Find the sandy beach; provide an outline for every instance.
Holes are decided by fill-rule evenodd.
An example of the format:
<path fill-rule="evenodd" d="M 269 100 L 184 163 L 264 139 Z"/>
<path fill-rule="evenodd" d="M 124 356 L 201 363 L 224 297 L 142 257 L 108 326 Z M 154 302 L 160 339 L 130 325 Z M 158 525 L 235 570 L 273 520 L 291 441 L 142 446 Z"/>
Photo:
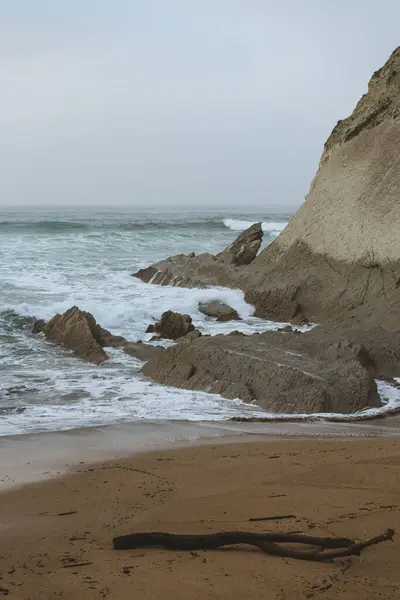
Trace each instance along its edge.
<path fill-rule="evenodd" d="M 94 464 L 83 460 L 62 477 L 3 491 L 0 495 L 2 539 L 0 582 L 0 593 L 19 600 L 79 599 L 186 598 L 255 598 L 287 600 L 310 598 L 362 600 L 380 598 L 387 600 L 398 598 L 400 579 L 398 567 L 399 547 L 397 539 L 366 550 L 362 556 L 324 564 L 267 556 L 258 550 L 243 546 L 231 550 L 180 552 L 157 549 L 115 551 L 112 547 L 112 537 L 134 532 L 163 531 L 174 533 L 207 533 L 229 530 L 304 532 L 313 535 L 350 537 L 358 540 L 374 536 L 391 527 L 400 531 L 400 440 L 394 437 L 337 439 L 260 439 L 252 442 L 193 445 L 132 456 Z M 293 514 L 294 517 L 280 521 L 248 522 L 250 518 Z"/>

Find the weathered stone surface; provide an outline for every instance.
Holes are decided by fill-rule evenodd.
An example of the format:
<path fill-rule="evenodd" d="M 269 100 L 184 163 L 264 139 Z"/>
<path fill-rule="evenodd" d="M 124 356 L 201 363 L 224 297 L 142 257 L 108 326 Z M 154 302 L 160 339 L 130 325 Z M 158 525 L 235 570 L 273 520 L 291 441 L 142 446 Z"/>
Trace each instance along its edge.
<path fill-rule="evenodd" d="M 182 343 L 190 343 L 196 339 L 197 339 L 202 336 L 202 334 L 199 330 L 195 329 L 194 330 L 188 333 L 184 336 L 178 339 L 177 342 Z"/>
<path fill-rule="evenodd" d="M 214 300 L 212 301 L 199 303 L 199 311 L 207 316 L 216 318 L 218 322 L 219 321 L 223 321 L 238 320 L 239 316 L 236 310 L 224 303 L 218 300 Z"/>
<path fill-rule="evenodd" d="M 239 235 L 233 243 L 220 253 L 216 255 L 218 259 L 228 263 L 241 266 L 250 264 L 256 256 L 261 245 L 263 234 L 261 223 L 255 223 L 250 227 Z"/>
<path fill-rule="evenodd" d="M 55 343 L 61 344 L 72 350 L 77 357 L 96 364 L 101 364 L 107 360 L 108 356 L 103 347 L 120 347 L 128 354 L 144 362 L 160 353 L 164 349 L 139 342 L 129 342 L 123 337 L 114 335 L 99 325 L 91 314 L 81 310 L 77 307 L 73 307 L 64 313 L 55 315 L 48 323 L 40 322 L 35 322 L 36 329 L 44 332 L 47 339 Z"/>
<path fill-rule="evenodd" d="M 192 319 L 189 315 L 177 313 L 172 311 L 167 311 L 163 313 L 160 321 L 154 325 L 154 332 L 160 335 L 161 338 L 175 340 L 187 335 L 190 332 L 194 331 L 194 326 L 192 323 Z"/>
<path fill-rule="evenodd" d="M 95 364 L 101 364 L 106 361 L 108 357 L 100 342 L 102 337 L 97 326 L 96 322 L 91 314 L 80 310 L 78 307 L 73 307 L 62 314 L 57 314 L 48 322 L 44 329 L 45 336 L 50 341 L 63 345 L 72 350 L 76 356 Z"/>
<path fill-rule="evenodd" d="M 249 336 L 232 335 L 226 336 L 202 337 L 189 344 L 182 344 L 166 349 L 164 353 L 150 360 L 143 368 L 143 373 L 164 384 L 189 389 L 200 389 L 210 392 L 219 393 L 228 398 L 238 397 L 248 402 L 254 401 L 268 411 L 286 413 L 352 413 L 367 407 L 374 407 L 380 404 L 372 371 L 362 365 L 368 354 L 347 341 L 332 348 L 333 340 L 329 340 L 320 332 L 310 332 L 297 336 L 281 332 L 269 332 L 264 334 Z"/>
<path fill-rule="evenodd" d="M 158 270 L 154 267 L 150 266 L 149 267 L 141 269 L 134 274 L 134 276 L 140 279 L 146 283 L 149 283 L 156 274 Z"/>
<path fill-rule="evenodd" d="M 142 342 L 126 342 L 123 348 L 124 352 L 129 355 L 142 361 L 147 361 L 150 359 L 155 357 L 165 350 L 161 347 L 157 346 L 153 346 Z"/>

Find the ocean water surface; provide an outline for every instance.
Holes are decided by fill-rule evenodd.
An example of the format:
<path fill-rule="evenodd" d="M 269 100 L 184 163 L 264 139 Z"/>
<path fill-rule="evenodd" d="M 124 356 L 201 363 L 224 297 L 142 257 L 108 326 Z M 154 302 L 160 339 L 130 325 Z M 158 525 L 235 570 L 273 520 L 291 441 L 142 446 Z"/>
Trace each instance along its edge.
<path fill-rule="evenodd" d="M 99 368 L 76 359 L 67 350 L 45 342 L 43 337 L 31 335 L 32 324 L 36 318 L 48 319 L 74 305 L 91 312 L 102 326 L 130 340 L 147 340 L 146 327 L 168 309 L 190 314 L 201 332 L 216 334 L 238 329 L 246 333 L 278 328 L 278 324 L 254 318 L 252 307 L 246 304 L 241 291 L 218 288 L 202 290 L 152 286 L 141 282 L 130 275 L 138 269 L 174 254 L 192 252 L 218 252 L 234 240 L 238 233 L 257 221 L 263 221 L 264 244 L 270 243 L 287 224 L 290 215 L 265 213 L 254 211 L 242 214 L 219 210 L 200 211 L 179 209 L 169 211 L 124 209 L 118 210 L 71 209 L 67 210 L 0 210 L 0 435 L 20 434 L 144 420 L 172 420 L 215 421 L 237 416 L 266 416 L 260 408 L 237 401 L 226 400 L 216 395 L 173 389 L 150 382 L 139 374 L 141 364 L 117 349 L 109 350 L 110 360 Z M 198 312 L 198 302 L 205 299 L 221 299 L 236 308 L 243 321 L 220 324 Z M 398 401 L 391 390 L 381 389 L 390 406 Z"/>

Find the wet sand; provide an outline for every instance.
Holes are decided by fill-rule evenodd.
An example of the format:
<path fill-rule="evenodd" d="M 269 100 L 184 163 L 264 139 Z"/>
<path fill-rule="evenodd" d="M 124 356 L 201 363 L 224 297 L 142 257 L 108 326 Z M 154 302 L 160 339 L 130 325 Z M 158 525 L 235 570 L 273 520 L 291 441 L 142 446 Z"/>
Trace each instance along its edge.
<path fill-rule="evenodd" d="M 400 441 L 397 437 L 329 439 L 299 437 L 288 439 L 259 439 L 251 442 L 190 445 L 92 464 L 82 457 L 82 463 L 70 468 L 70 473 L 57 478 L 11 489 L 0 494 L 0 509 L 2 533 L 0 588 L 9 592 L 9 597 L 29 600 L 105 598 L 120 600 L 135 598 L 197 599 L 242 598 L 293 600 L 309 598 L 362 600 L 380 598 L 387 600 L 398 598 L 400 579 L 398 564 L 400 549 L 398 540 L 367 549 L 361 558 L 344 559 L 328 564 L 311 563 L 263 555 L 259 550 L 243 547 L 227 551 L 177 552 L 158 549 L 114 551 L 111 544 L 113 536 L 138 531 L 165 531 L 179 533 L 208 533 L 222 530 L 299 531 L 316 535 L 339 535 L 358 539 L 377 535 L 390 526 L 400 531 Z M 249 518 L 294 513 L 293 519 L 269 522 L 249 522 Z M 53 443 L 49 443 L 49 453 L 54 450 Z"/>

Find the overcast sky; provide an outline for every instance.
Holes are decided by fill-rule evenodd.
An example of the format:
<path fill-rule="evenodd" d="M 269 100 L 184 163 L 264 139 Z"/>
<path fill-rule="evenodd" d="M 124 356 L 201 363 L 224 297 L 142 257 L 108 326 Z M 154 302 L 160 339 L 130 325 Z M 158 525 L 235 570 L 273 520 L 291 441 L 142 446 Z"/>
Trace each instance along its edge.
<path fill-rule="evenodd" d="M 324 141 L 339 118 L 346 118 L 365 89 L 370 76 L 399 44 L 400 1 L 396 0 L 280 0 L 0 0 L 0 205 L 168 205 L 172 204 L 283 207 L 300 205 L 316 170 Z"/>

